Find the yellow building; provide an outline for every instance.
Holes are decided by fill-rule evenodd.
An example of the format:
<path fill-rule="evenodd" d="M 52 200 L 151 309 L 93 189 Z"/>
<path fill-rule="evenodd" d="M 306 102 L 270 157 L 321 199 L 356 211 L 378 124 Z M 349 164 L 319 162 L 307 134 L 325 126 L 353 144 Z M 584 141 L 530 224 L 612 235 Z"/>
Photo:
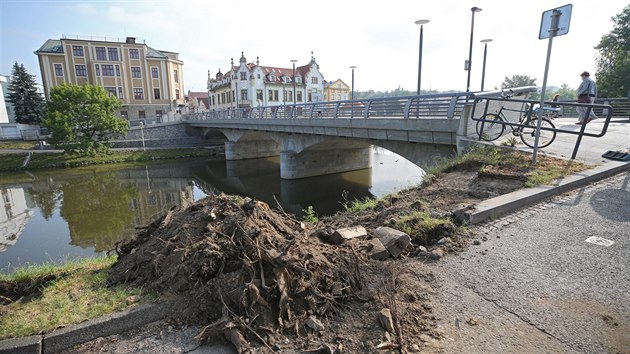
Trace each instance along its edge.
<path fill-rule="evenodd" d="M 324 84 L 324 101 L 331 101 L 350 100 L 350 87 L 346 84 L 340 79 L 337 79 L 336 81 Z"/>
<path fill-rule="evenodd" d="M 72 84 L 90 84 L 104 87 L 108 92 L 122 101 L 123 106 L 118 113 L 121 117 L 128 119 L 131 125 L 137 125 L 141 120 L 148 124 L 179 120 L 181 109 L 185 104 L 184 95 L 183 64 L 176 53 L 153 49 L 144 43 L 136 42 L 136 38 L 128 37 L 124 40 L 105 38 L 99 39 L 64 36 L 59 40 L 49 39 L 35 53 L 38 57 L 45 94 L 49 99 L 50 89 L 64 82 Z"/>

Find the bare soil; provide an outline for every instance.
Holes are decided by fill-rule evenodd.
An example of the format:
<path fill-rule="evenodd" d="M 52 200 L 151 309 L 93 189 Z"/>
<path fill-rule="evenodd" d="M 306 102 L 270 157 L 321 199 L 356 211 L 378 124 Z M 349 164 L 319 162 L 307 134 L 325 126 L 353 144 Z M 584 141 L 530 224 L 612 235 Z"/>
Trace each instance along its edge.
<path fill-rule="evenodd" d="M 484 200 L 525 187 L 524 172 L 509 166 L 486 166 L 470 163 L 457 166 L 434 178 L 422 187 L 410 189 L 380 200 L 376 208 L 355 213 L 340 213 L 313 224 L 301 222 L 292 216 L 259 201 L 223 195 L 211 196 L 186 208 L 174 209 L 116 248 L 119 258 L 109 274 L 110 284 L 134 283 L 161 294 L 178 307 L 178 320 L 201 326 L 196 338 L 200 342 L 222 340 L 230 341 L 240 353 L 271 353 L 310 352 L 333 353 L 425 352 L 439 352 L 445 334 L 433 312 L 434 300 L 441 290 L 430 264 L 444 255 L 464 249 L 475 236 L 471 231 L 457 225 L 452 212 Z M 400 256 L 382 261 L 370 259 L 371 240 L 377 227 L 406 225 L 413 229 L 412 242 Z M 358 225 L 365 227 L 368 236 L 349 240 L 339 245 L 326 244 L 323 237 L 335 229 Z M 413 218 L 401 219 L 416 212 L 421 212 L 447 221 L 441 223 L 423 223 Z M 563 165 L 567 162 L 544 158 L 545 163 Z"/>

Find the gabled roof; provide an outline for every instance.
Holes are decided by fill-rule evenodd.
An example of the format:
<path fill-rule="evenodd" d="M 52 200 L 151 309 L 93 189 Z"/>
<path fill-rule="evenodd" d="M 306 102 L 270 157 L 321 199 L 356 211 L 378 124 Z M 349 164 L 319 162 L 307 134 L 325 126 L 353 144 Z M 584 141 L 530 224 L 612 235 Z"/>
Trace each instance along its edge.
<path fill-rule="evenodd" d="M 61 40 L 48 39 L 35 53 L 40 53 L 38 52 L 47 53 L 64 53 L 63 48 L 61 41 Z"/>

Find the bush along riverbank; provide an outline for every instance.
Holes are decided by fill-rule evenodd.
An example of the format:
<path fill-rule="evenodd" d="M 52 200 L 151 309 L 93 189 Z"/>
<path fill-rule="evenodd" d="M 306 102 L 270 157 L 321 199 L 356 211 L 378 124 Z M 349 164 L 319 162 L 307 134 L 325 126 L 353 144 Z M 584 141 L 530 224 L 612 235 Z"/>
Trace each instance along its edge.
<path fill-rule="evenodd" d="M 224 154 L 223 145 L 204 148 L 157 149 L 145 150 L 113 150 L 105 154 L 86 155 L 70 154 L 59 152 L 21 152 L 0 154 L 0 171 L 13 171 L 56 168 L 68 168 L 102 164 L 127 163 L 146 161 L 192 158 L 218 157 Z"/>

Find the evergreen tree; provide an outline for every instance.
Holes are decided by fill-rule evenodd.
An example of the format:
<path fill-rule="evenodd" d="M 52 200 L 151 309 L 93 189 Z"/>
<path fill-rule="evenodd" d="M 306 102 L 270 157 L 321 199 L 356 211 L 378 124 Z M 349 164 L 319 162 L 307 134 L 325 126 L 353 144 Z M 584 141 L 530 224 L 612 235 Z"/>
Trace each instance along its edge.
<path fill-rule="evenodd" d="M 42 118 L 42 110 L 44 101 L 41 95 L 37 90 L 36 83 L 33 75 L 28 74 L 24 66 L 16 62 L 13 67 L 11 81 L 8 86 L 8 90 L 7 101 L 13 104 L 13 108 L 17 123 L 26 124 L 39 124 Z"/>
<path fill-rule="evenodd" d="M 624 8 L 622 13 L 612 18 L 615 23 L 613 30 L 602 37 L 599 44 L 594 48 L 600 51 L 597 60 L 597 77 L 598 95 L 602 97 L 623 97 L 630 96 L 630 4 Z"/>

